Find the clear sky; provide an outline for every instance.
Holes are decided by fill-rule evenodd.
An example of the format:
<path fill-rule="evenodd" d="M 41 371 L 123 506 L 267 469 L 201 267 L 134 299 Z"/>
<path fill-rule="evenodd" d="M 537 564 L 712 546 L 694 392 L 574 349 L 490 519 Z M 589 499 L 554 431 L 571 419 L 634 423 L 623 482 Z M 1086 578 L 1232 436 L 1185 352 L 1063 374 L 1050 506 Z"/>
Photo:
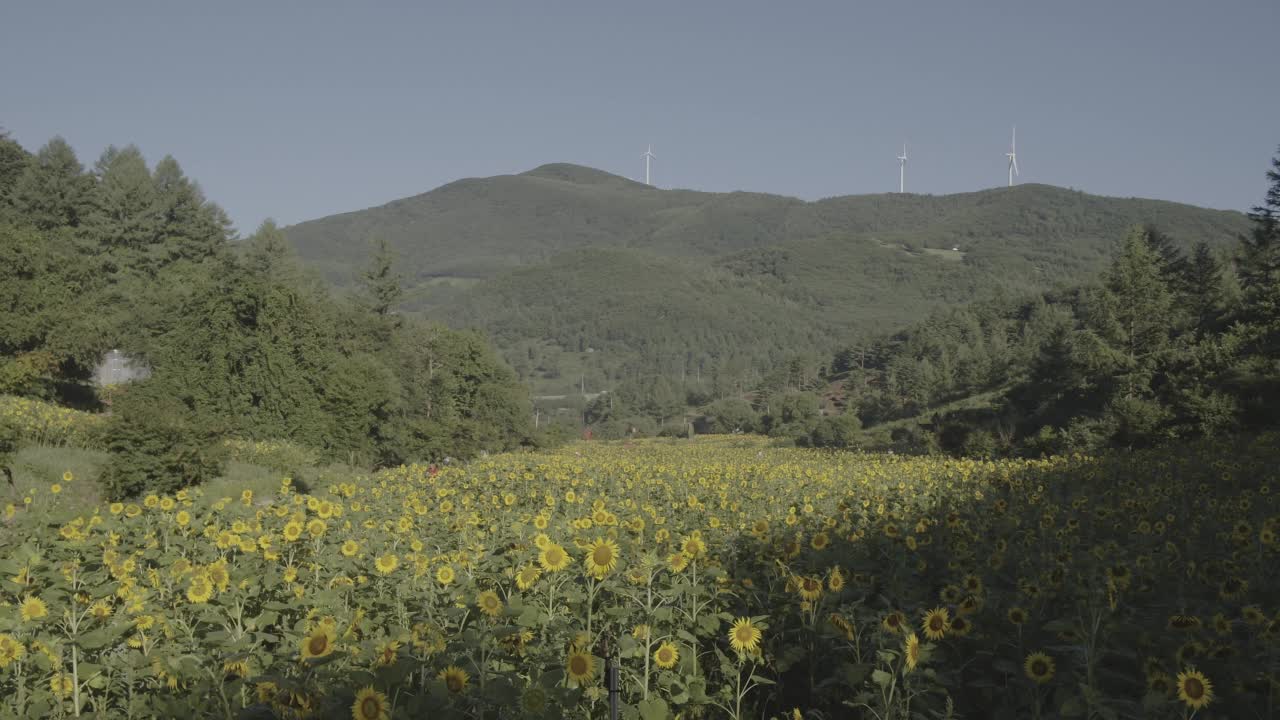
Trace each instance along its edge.
<path fill-rule="evenodd" d="M 897 190 L 900 144 L 908 142 L 907 190 L 941 194 L 1004 185 L 1010 126 L 1017 124 L 1020 180 L 1068 186 L 1100 194 L 1160 198 L 1242 210 L 1262 200 L 1267 163 L 1280 144 L 1279 0 L 1097 0 L 993 2 L 600 2 L 128 2 L 7 2 L 0 17 L 0 125 L 32 151 L 57 133 L 70 141 L 88 167 L 108 144 L 136 143 L 153 163 L 168 152 L 246 232 L 268 216 L 286 224 L 418 194 L 457 178 L 520 172 L 546 162 L 576 162 L 635 178 L 643 176 L 642 152 L 654 144 L 654 184 L 664 187 L 775 192 L 807 198 Z"/>

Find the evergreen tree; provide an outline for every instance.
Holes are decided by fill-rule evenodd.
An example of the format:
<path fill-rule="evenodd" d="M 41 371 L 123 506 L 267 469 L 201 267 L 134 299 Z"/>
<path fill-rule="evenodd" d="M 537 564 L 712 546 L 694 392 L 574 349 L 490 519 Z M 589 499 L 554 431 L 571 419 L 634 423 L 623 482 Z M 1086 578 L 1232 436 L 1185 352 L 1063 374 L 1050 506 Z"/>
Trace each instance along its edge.
<path fill-rule="evenodd" d="M 28 164 L 30 156 L 22 146 L 10 138 L 6 131 L 0 130 L 0 218 L 3 218 L 3 212 L 11 202 L 12 190 Z"/>
<path fill-rule="evenodd" d="M 93 187 L 92 179 L 84 174 L 84 170 L 71 147 L 60 137 L 55 137 L 43 146 L 17 179 L 12 190 L 12 202 L 22 221 L 30 223 L 41 229 L 79 226 L 88 210 L 89 197 Z"/>
<path fill-rule="evenodd" d="M 98 182 L 90 197 L 91 207 L 84 224 L 84 229 L 94 241 L 110 250 L 141 251 L 158 238 L 161 225 L 155 183 L 139 149 L 131 145 L 121 149 L 110 147 L 105 151 L 95 167 Z"/>
<path fill-rule="evenodd" d="M 1280 339 L 1280 153 L 1272 161 L 1272 169 L 1265 174 L 1270 183 L 1263 203 L 1253 208 L 1250 217 L 1254 224 L 1252 234 L 1242 240 L 1240 256 L 1237 265 L 1243 291 L 1243 305 L 1242 320 L 1252 326 L 1258 342 L 1257 350 L 1263 354 L 1272 353 L 1280 348 L 1277 344 Z"/>
<path fill-rule="evenodd" d="M 379 316 L 386 316 L 394 310 L 403 297 L 402 279 L 394 266 L 394 256 L 385 239 L 379 238 L 376 242 L 369 267 L 361 274 L 363 298 L 372 313 Z"/>
<path fill-rule="evenodd" d="M 154 197 L 153 213 L 158 224 L 157 238 L 162 246 L 158 249 L 166 258 L 199 260 L 222 252 L 231 235 L 229 222 L 221 209 L 207 202 L 198 186 L 186 177 L 177 161 L 167 154 L 157 165 L 153 173 Z"/>
<path fill-rule="evenodd" d="M 1095 369 L 1111 376 L 1108 380 L 1116 393 L 1126 396 L 1148 395 L 1162 353 L 1168 348 L 1172 331 L 1171 316 L 1174 298 L 1163 272 L 1164 261 L 1151 247 L 1147 230 L 1135 229 L 1129 233 L 1120 252 L 1106 274 L 1102 291 L 1095 296 L 1089 332 L 1099 340 L 1091 359 Z"/>
<path fill-rule="evenodd" d="M 1226 291 L 1222 264 L 1207 243 L 1199 242 L 1194 248 L 1185 272 L 1185 291 L 1182 299 L 1194 330 L 1201 334 L 1208 333 L 1217 327 L 1226 306 Z"/>

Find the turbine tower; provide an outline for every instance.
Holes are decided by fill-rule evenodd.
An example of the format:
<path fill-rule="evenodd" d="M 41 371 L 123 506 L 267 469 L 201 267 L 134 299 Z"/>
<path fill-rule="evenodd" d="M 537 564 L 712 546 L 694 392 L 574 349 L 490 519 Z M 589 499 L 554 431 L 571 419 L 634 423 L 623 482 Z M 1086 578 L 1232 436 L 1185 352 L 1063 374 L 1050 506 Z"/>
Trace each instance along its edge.
<path fill-rule="evenodd" d="M 900 194 L 905 192 L 905 167 L 907 159 L 907 151 L 906 144 L 904 141 L 903 153 L 897 158 L 900 162 L 900 188 L 899 190 Z"/>
<path fill-rule="evenodd" d="M 1006 155 L 1008 159 L 1008 186 L 1012 187 L 1014 176 L 1019 174 L 1016 159 L 1016 126 L 1014 126 L 1011 141 L 1011 150 Z"/>
<path fill-rule="evenodd" d="M 643 156 L 645 160 L 645 185 L 651 185 L 650 176 L 650 160 L 656 158 L 652 151 L 651 143 Z"/>

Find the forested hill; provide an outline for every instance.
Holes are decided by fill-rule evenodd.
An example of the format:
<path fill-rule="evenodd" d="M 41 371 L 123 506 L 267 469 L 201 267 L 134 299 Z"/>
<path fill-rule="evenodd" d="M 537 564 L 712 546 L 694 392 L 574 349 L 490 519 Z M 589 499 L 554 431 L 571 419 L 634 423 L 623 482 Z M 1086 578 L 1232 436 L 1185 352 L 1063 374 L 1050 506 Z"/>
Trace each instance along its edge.
<path fill-rule="evenodd" d="M 626 248 L 679 257 L 715 258 L 796 241 L 833 237 L 905 248 L 909 252 L 960 247 L 966 263 L 979 266 L 1022 258 L 1049 272 L 1065 260 L 1068 270 L 1096 270 L 1105 254 L 1130 225 L 1154 223 L 1188 245 L 1195 241 L 1232 238 L 1248 229 L 1243 214 L 1160 201 L 1101 197 L 1046 185 L 1031 184 L 952 195 L 885 194 L 844 196 L 811 202 L 783 196 L 742 192 L 718 193 L 658 189 L 601 171 L 569 164 L 549 164 L 518 175 L 459 180 L 426 193 L 365 210 L 340 214 L 291 226 L 286 233 L 304 259 L 323 269 L 332 280 L 345 285 L 367 257 L 367 239 L 384 238 L 399 255 L 401 268 L 410 283 L 436 277 L 484 278 L 580 248 Z"/>
<path fill-rule="evenodd" d="M 591 168 L 552 163 L 519 175 L 459 180 L 432 191 L 375 208 L 305 222 L 285 229 L 298 254 L 338 286 L 350 285 L 368 261 L 372 240 L 388 242 L 407 288 L 405 307 L 457 326 L 476 327 L 493 336 L 506 357 L 539 394 L 618 388 L 624 381 L 644 385 L 640 395 L 666 394 L 652 385 L 675 384 L 674 395 L 717 396 L 750 385 L 794 354 L 826 354 L 858 335 L 886 333 L 924 317 L 931 310 L 1004 291 L 1021 292 L 1080 282 L 1097 276 L 1130 226 L 1152 224 L 1185 249 L 1202 240 L 1219 249 L 1228 247 L 1250 227 L 1243 214 L 1153 200 L 1108 198 L 1036 183 L 946 196 L 899 194 L 844 196 L 812 202 L 777 195 L 658 189 Z"/>

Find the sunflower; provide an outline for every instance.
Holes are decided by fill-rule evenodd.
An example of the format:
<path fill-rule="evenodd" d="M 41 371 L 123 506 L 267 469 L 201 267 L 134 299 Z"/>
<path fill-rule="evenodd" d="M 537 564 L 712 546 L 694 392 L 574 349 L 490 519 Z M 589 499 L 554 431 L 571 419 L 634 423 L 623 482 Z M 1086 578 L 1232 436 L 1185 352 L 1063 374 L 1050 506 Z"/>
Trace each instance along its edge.
<path fill-rule="evenodd" d="M 1153 693 L 1163 697 L 1166 697 L 1172 693 L 1174 688 L 1172 678 L 1166 673 L 1162 671 L 1155 671 L 1148 675 L 1147 680 L 1147 688 Z"/>
<path fill-rule="evenodd" d="M 697 532 L 683 539 L 681 546 L 681 551 L 692 559 L 696 559 L 706 553 L 707 547 L 705 542 Z"/>
<path fill-rule="evenodd" d="M 303 527 L 301 523 L 291 521 L 284 526 L 283 531 L 283 536 L 286 541 L 292 542 L 299 539 L 303 531 Z"/>
<path fill-rule="evenodd" d="M 36 596 L 29 596 L 20 604 L 20 617 L 25 622 L 40 620 L 48 615 L 48 609 L 43 600 Z"/>
<path fill-rule="evenodd" d="M 349 539 L 345 541 L 341 547 L 341 553 L 347 557 L 353 557 L 359 552 L 359 542 Z"/>
<path fill-rule="evenodd" d="M 308 533 L 314 538 L 319 538 L 324 534 L 327 528 L 327 524 L 322 520 L 318 518 L 314 518 L 306 526 Z"/>
<path fill-rule="evenodd" d="M 393 553 L 380 556 L 375 560 L 376 569 L 379 573 L 385 575 L 392 573 L 398 567 L 399 561 L 398 557 Z"/>
<path fill-rule="evenodd" d="M 677 648 L 674 644 L 665 641 L 660 644 L 658 648 L 654 653 L 654 660 L 659 668 L 668 669 L 674 667 L 679 658 L 679 653 Z"/>
<path fill-rule="evenodd" d="M 529 564 L 517 571 L 515 576 L 517 587 L 522 591 L 527 590 L 534 585 L 541 575 L 542 571 L 537 565 Z"/>
<path fill-rule="evenodd" d="M 378 645 L 375 650 L 377 666 L 388 666 L 394 663 L 397 658 L 401 644 L 395 640 L 389 640 Z"/>
<path fill-rule="evenodd" d="M 972 631 L 973 625 L 964 615 L 959 615 L 950 621 L 948 632 L 957 636 L 962 637 L 967 636 Z"/>
<path fill-rule="evenodd" d="M 1202 709 L 1211 703 L 1214 697 L 1212 683 L 1203 673 L 1191 668 L 1177 674 L 1177 695 L 1188 707 L 1194 710 Z"/>
<path fill-rule="evenodd" d="M 385 695 L 368 686 L 356 692 L 355 700 L 352 706 L 352 720 L 389 720 L 388 702 Z"/>
<path fill-rule="evenodd" d="M 797 586 L 797 593 L 805 600 L 811 602 L 815 601 L 822 596 L 823 588 L 823 583 L 821 579 L 809 577 L 803 577 L 798 579 Z"/>
<path fill-rule="evenodd" d="M 671 571 L 677 573 L 681 572 L 688 567 L 690 560 L 688 556 L 682 552 L 677 552 L 670 555 L 667 559 L 667 564 Z"/>
<path fill-rule="evenodd" d="M 829 535 L 825 532 L 820 531 L 811 538 L 810 545 L 814 550 L 819 551 L 824 550 L 830 543 Z"/>
<path fill-rule="evenodd" d="M 735 620 L 728 634 L 731 647 L 740 653 L 751 654 L 758 652 L 762 633 L 760 629 L 754 625 L 750 618 L 743 617 Z"/>
<path fill-rule="evenodd" d="M 571 559 L 569 555 L 562 546 L 553 542 L 548 542 L 540 551 L 538 559 L 540 565 L 546 570 L 552 572 L 561 571 L 569 566 Z"/>
<path fill-rule="evenodd" d="M 23 644 L 7 634 L 0 633 L 0 668 L 4 668 L 11 663 L 20 659 L 25 653 L 26 649 Z"/>
<path fill-rule="evenodd" d="M 922 658 L 922 647 L 916 634 L 913 632 L 907 635 L 904 646 L 904 655 L 906 666 L 906 672 L 913 672 Z"/>
<path fill-rule="evenodd" d="M 75 688 L 75 684 L 72 676 L 63 672 L 56 672 L 50 680 L 50 688 L 57 696 L 65 698 L 73 693 Z"/>
<path fill-rule="evenodd" d="M 833 592 L 838 592 L 842 590 L 845 585 L 845 578 L 843 573 L 838 566 L 837 567 L 833 567 L 828 577 L 828 587 Z"/>
<path fill-rule="evenodd" d="M 487 590 L 480 593 L 477 597 L 476 603 L 482 612 L 492 618 L 496 618 L 503 613 L 503 602 L 493 590 Z"/>
<path fill-rule="evenodd" d="M 214 587 L 212 580 L 205 574 L 197 574 L 192 576 L 188 587 L 186 593 L 187 598 L 189 602 L 198 604 L 208 602 L 213 595 Z"/>
<path fill-rule="evenodd" d="M 1025 624 L 1028 618 L 1027 611 L 1020 607 L 1016 606 L 1011 608 L 1007 611 L 1006 615 L 1009 621 L 1013 624 L 1019 626 Z"/>
<path fill-rule="evenodd" d="M 884 616 L 881 623 L 882 627 L 887 631 L 891 633 L 899 633 L 903 631 L 906 620 L 903 614 L 897 611 L 892 611 Z"/>
<path fill-rule="evenodd" d="M 619 550 L 618 545 L 611 540 L 598 538 L 588 547 L 589 551 L 584 558 L 584 563 L 588 574 L 600 580 L 616 566 Z"/>
<path fill-rule="evenodd" d="M 1048 655 L 1042 652 L 1035 652 L 1027 655 L 1023 666 L 1026 676 L 1038 684 L 1043 684 L 1052 679 L 1055 673 L 1055 664 L 1053 659 Z"/>
<path fill-rule="evenodd" d="M 566 660 L 566 670 L 570 680 L 579 685 L 588 684 L 595 675 L 595 659 L 591 654 L 575 646 L 570 652 Z"/>
<path fill-rule="evenodd" d="M 450 665 L 440 672 L 437 676 L 439 680 L 443 681 L 450 692 L 456 694 L 465 691 L 469 683 L 469 674 L 464 670 L 456 666 Z"/>
<path fill-rule="evenodd" d="M 322 658 L 332 653 L 334 649 L 335 637 L 334 629 L 323 623 L 318 625 L 307 635 L 301 640 L 301 657 L 303 661 L 314 658 Z"/>
<path fill-rule="evenodd" d="M 521 707 L 527 714 L 535 716 L 545 712 L 550 701 L 546 691 L 539 686 L 533 685 L 528 688 L 521 697 Z"/>
<path fill-rule="evenodd" d="M 1170 629 L 1179 630 L 1190 630 L 1200 627 L 1201 621 L 1199 617 L 1192 615 L 1176 614 L 1169 617 L 1167 624 Z"/>
<path fill-rule="evenodd" d="M 438 583 L 446 586 L 452 583 L 456 577 L 456 573 L 451 565 L 446 564 L 441 566 L 437 571 L 435 576 Z"/>
<path fill-rule="evenodd" d="M 923 630 L 926 637 L 931 640 L 938 640 L 943 638 L 949 629 L 950 623 L 950 619 L 948 610 L 939 606 L 925 613 L 923 624 Z"/>

